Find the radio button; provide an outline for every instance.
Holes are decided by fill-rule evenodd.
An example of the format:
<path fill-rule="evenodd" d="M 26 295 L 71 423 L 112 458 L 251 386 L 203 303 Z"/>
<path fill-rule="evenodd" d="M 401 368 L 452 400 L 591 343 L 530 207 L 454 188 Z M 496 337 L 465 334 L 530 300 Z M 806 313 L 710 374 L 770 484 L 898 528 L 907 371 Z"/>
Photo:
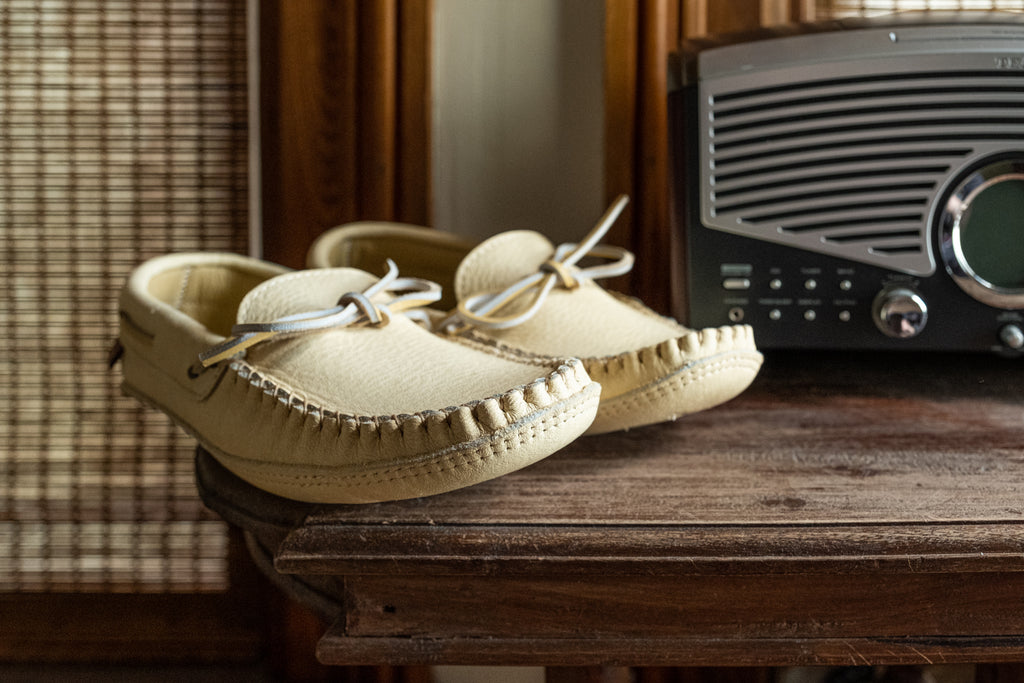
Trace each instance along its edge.
<path fill-rule="evenodd" d="M 882 290 L 876 297 L 873 306 L 874 321 L 879 330 L 889 337 L 903 339 L 914 337 L 922 331 L 927 323 L 928 311 L 925 301 L 912 289 L 905 287 Z"/>
<path fill-rule="evenodd" d="M 1000 341 L 1008 348 L 1015 350 L 1021 350 L 1024 346 L 1024 331 L 1016 324 L 1011 323 L 1003 326 L 999 332 Z"/>

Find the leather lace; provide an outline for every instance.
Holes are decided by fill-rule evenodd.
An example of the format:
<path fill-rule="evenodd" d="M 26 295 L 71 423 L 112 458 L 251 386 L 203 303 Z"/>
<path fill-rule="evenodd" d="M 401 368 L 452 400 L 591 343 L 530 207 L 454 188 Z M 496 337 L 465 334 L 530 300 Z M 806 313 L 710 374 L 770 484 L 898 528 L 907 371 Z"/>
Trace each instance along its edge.
<path fill-rule="evenodd" d="M 628 273 L 632 268 L 634 260 L 633 253 L 620 247 L 598 244 L 623 211 L 629 200 L 627 196 L 621 194 L 580 243 L 568 243 L 558 246 L 552 257 L 543 263 L 537 272 L 525 277 L 503 290 L 472 296 L 459 303 L 455 312 L 441 324 L 442 329 L 449 332 L 461 331 L 470 327 L 501 329 L 513 327 L 531 319 L 543 305 L 550 292 L 557 286 L 567 289 L 576 289 L 585 281 L 614 277 Z M 609 259 L 609 263 L 583 268 L 576 265 L 585 256 Z M 515 304 L 520 304 L 513 310 L 518 310 L 524 302 L 529 302 L 525 310 L 518 313 L 502 314 Z"/>
<path fill-rule="evenodd" d="M 362 292 L 350 292 L 341 296 L 335 307 L 289 315 L 270 322 L 238 324 L 232 327 L 231 337 L 199 354 L 199 359 L 204 368 L 234 356 L 254 345 L 282 335 L 292 335 L 348 326 L 386 326 L 393 314 L 402 313 L 415 320 L 426 319 L 426 313 L 421 308 L 441 299 L 441 285 L 420 278 L 398 277 L 397 265 L 388 258 L 387 263 L 388 271 L 382 278 Z M 391 296 L 386 303 L 373 302 L 372 298 L 381 293 Z"/>

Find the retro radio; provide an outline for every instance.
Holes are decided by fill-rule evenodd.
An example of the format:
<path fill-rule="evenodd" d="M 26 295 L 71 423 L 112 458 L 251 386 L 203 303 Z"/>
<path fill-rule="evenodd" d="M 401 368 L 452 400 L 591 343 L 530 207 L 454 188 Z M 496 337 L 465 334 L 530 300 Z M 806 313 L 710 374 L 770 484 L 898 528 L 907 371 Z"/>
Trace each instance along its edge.
<path fill-rule="evenodd" d="M 978 15 L 920 15 L 876 21 L 836 22 L 745 36 L 685 43 L 673 58 L 670 94 L 675 236 L 680 240 L 683 288 L 674 314 L 694 327 L 743 322 L 753 325 L 759 345 L 766 348 L 981 350 L 1015 354 L 1024 350 L 1024 17 L 1001 13 Z"/>

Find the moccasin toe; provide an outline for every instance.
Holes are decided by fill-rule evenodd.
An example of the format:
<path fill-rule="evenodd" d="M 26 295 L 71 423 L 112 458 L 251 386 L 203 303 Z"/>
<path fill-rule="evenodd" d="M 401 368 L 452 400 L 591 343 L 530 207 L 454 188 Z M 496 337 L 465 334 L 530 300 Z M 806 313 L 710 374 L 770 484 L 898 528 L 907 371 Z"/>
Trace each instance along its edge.
<path fill-rule="evenodd" d="M 592 435 L 673 420 L 684 415 L 705 410 L 729 401 L 747 388 L 756 376 L 762 364 L 762 355 L 756 350 L 750 326 L 727 326 L 691 332 L 636 351 L 630 351 L 610 357 L 584 359 L 589 374 L 602 385 L 601 409 L 587 433 Z"/>

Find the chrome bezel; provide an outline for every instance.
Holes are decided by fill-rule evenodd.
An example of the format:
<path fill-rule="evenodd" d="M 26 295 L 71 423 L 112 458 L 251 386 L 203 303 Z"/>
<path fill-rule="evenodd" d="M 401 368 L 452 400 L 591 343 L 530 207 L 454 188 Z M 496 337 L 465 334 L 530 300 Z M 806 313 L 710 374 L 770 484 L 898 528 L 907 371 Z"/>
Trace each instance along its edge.
<path fill-rule="evenodd" d="M 939 218 L 939 249 L 941 258 L 946 270 L 960 288 L 975 300 L 990 306 L 1003 309 L 1024 309 L 1024 288 L 1007 288 L 990 283 L 972 269 L 963 252 L 961 222 L 970 204 L 981 192 L 998 183 L 1010 180 L 1024 181 L 1024 157 L 992 161 L 967 175 L 952 191 Z"/>

